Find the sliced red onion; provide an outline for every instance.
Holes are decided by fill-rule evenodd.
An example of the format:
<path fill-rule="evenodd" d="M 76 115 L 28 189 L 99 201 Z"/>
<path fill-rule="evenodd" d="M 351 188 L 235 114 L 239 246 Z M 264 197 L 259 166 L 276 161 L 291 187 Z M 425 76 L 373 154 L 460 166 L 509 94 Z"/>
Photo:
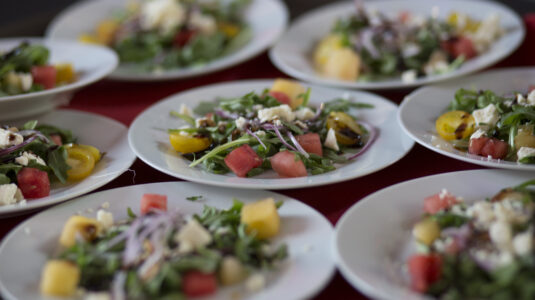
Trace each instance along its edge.
<path fill-rule="evenodd" d="M 150 241 L 153 247 L 153 251 L 152 252 L 138 269 L 138 275 L 142 278 L 144 278 L 146 273 L 150 271 L 152 267 L 158 263 L 163 257 L 164 247 L 164 240 L 163 242 L 164 235 L 164 231 L 161 227 L 160 229 L 154 232 L 151 236 Z"/>
<path fill-rule="evenodd" d="M 264 127 L 265 129 L 272 130 L 276 133 L 277 136 L 281 141 L 287 148 L 297 152 L 297 149 L 292 146 L 285 141 L 284 138 L 279 130 L 278 126 L 273 125 L 269 124 L 265 124 Z M 272 126 L 267 126 L 267 125 L 271 125 Z"/>
<path fill-rule="evenodd" d="M 250 135 L 257 139 L 258 142 L 266 149 L 268 148 L 266 146 L 262 141 L 255 133 L 250 130 L 251 129 L 246 128 L 246 132 Z"/>
<path fill-rule="evenodd" d="M 33 135 L 38 137 L 42 140 L 47 143 L 51 143 L 51 141 L 43 134 L 39 131 L 33 130 L 25 130 L 18 132 L 20 134 L 24 136 L 24 137 L 29 136 L 33 134 Z"/>
<path fill-rule="evenodd" d="M 27 145 L 33 141 L 38 137 L 35 136 L 33 136 L 23 141 L 22 143 L 0 150 L 0 157 L 7 155 Z"/>
<path fill-rule="evenodd" d="M 380 56 L 378 51 L 373 43 L 373 38 L 374 34 L 372 29 L 363 29 L 361 35 L 361 40 L 363 45 L 373 58 L 376 59 Z"/>
<path fill-rule="evenodd" d="M 304 150 L 295 137 L 289 130 L 287 133 L 287 134 L 290 139 L 293 143 L 298 151 L 299 152 L 307 158 L 309 158 L 309 154 Z"/>
<path fill-rule="evenodd" d="M 238 119 L 239 117 L 239 115 L 237 114 L 227 112 L 221 109 L 215 109 L 214 112 L 217 115 L 223 118 L 230 119 Z"/>
<path fill-rule="evenodd" d="M 379 132 L 372 125 L 368 123 L 363 121 L 359 121 L 358 123 L 364 126 L 369 133 L 369 137 L 367 142 L 366 143 L 360 150 L 360 151 L 355 154 L 354 154 L 347 159 L 351 160 L 358 157 L 368 150 L 369 148 L 373 143 L 376 139 L 379 134 Z"/>
<path fill-rule="evenodd" d="M 125 248 L 123 254 L 123 265 L 127 266 L 128 265 L 135 261 L 139 254 L 141 248 L 141 244 L 137 237 L 137 231 L 140 229 L 143 222 L 143 218 L 138 218 L 132 223 L 127 231 Z"/>
<path fill-rule="evenodd" d="M 325 105 L 323 104 L 325 103 L 321 103 L 319 107 L 316 112 L 315 116 L 311 119 L 307 120 L 308 122 L 312 122 L 318 119 L 320 116 L 323 110 Z"/>
<path fill-rule="evenodd" d="M 462 250 L 467 246 L 468 240 L 472 234 L 472 229 L 469 224 L 465 224 L 460 227 L 456 228 L 457 227 L 453 227 L 447 228 L 442 231 L 442 235 L 453 238 L 454 239 L 456 244 L 459 248 L 459 250 Z"/>
<path fill-rule="evenodd" d="M 119 271 L 121 272 L 116 273 L 114 277 L 111 285 L 111 289 L 112 299 L 115 300 L 125 300 L 126 298 L 125 291 L 126 273 L 123 271 Z"/>

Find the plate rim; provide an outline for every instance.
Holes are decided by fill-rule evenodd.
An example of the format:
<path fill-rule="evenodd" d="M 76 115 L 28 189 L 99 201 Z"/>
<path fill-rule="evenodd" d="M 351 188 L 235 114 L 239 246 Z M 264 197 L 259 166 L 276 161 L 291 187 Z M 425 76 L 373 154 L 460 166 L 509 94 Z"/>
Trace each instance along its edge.
<path fill-rule="evenodd" d="M 20 100 L 30 100 L 47 96 L 53 96 L 69 92 L 73 92 L 83 87 L 88 86 L 104 78 L 113 72 L 118 65 L 118 57 L 116 53 L 105 47 L 94 45 L 83 44 L 75 41 L 63 39 L 51 39 L 44 37 L 8 37 L 4 38 L 0 38 L 0 43 L 29 41 L 32 43 L 36 43 L 41 45 L 48 44 L 66 45 L 69 47 L 77 46 L 76 47 L 90 48 L 97 49 L 106 55 L 109 55 L 113 62 L 113 63 L 93 72 L 95 78 L 88 78 L 84 80 L 80 80 L 61 86 L 40 91 L 6 96 L 0 96 L 0 104 Z"/>
<path fill-rule="evenodd" d="M 335 231 L 335 227 L 324 214 L 309 204 L 294 197 L 268 190 L 258 190 L 259 192 L 263 192 L 280 195 L 310 209 L 310 210 L 315 216 L 315 218 L 321 219 L 323 223 L 327 224 L 330 232 L 329 241 L 326 245 L 325 249 L 329 256 L 331 262 L 329 272 L 323 275 L 325 276 L 321 285 L 312 287 L 308 293 L 304 294 L 302 299 L 306 299 L 314 296 L 320 293 L 332 280 L 336 272 L 337 268 L 333 250 L 330 246 L 334 239 Z M 183 185 L 192 185 L 202 189 L 203 185 L 198 183 L 183 181 L 179 182 L 175 181 L 169 181 L 161 182 L 156 182 L 139 184 L 117 187 L 89 194 L 82 195 L 77 197 L 72 202 L 82 200 L 88 197 L 97 197 L 104 193 L 117 190 L 128 189 L 134 187 L 139 187 L 165 185 L 172 185 L 176 184 Z M 2 252 L 11 239 L 27 226 L 30 221 L 43 215 L 56 208 L 71 204 L 70 202 L 64 202 L 55 206 L 43 210 L 19 223 L 19 224 L 11 229 L 0 241 L 0 254 Z M 0 294 L 5 296 L 8 299 L 17 299 L 8 290 L 1 280 L 0 283 Z M 229 190 L 244 191 L 240 189 L 226 187 L 215 187 L 216 188 Z"/>
<path fill-rule="evenodd" d="M 231 54 L 218 58 L 201 67 L 197 68 L 172 69 L 161 74 L 147 73 L 134 73 L 130 74 L 120 73 L 116 73 L 120 66 L 120 62 L 118 62 L 117 68 L 106 77 L 115 81 L 133 82 L 147 82 L 168 81 L 178 79 L 182 79 L 198 77 L 204 75 L 210 74 L 237 66 L 256 57 L 273 46 L 282 36 L 287 30 L 289 25 L 290 15 L 289 10 L 286 4 L 283 0 L 252 0 L 255 1 L 269 1 L 277 6 L 282 14 L 283 23 L 274 37 L 264 45 L 255 49 L 248 55 L 236 55 L 243 49 L 239 49 Z M 59 13 L 54 18 L 47 26 L 45 32 L 45 37 L 55 39 L 57 38 L 55 32 L 59 26 L 60 21 L 74 11 L 81 10 L 85 6 L 95 2 L 92 0 L 83 0 L 70 5 Z M 234 59 L 220 65 L 211 66 L 211 63 L 230 57 Z M 110 49 L 111 52 L 116 52 Z"/>
<path fill-rule="evenodd" d="M 403 114 L 407 111 L 414 100 L 419 94 L 428 90 L 439 88 L 455 84 L 461 81 L 464 83 L 476 80 L 480 77 L 490 76 L 501 73 L 521 73 L 529 71 L 535 72 L 535 67 L 531 67 L 522 67 L 500 68 L 494 69 L 449 81 L 420 87 L 404 97 L 397 112 L 397 120 L 404 133 L 408 135 L 412 140 L 430 150 L 447 157 L 465 162 L 489 168 L 495 168 L 512 170 L 524 172 L 535 171 L 535 165 L 513 163 L 508 161 L 498 162 L 494 160 L 490 161 L 481 160 L 440 149 L 424 141 L 408 128 Z"/>
<path fill-rule="evenodd" d="M 172 102 L 176 98 L 186 93 L 198 92 L 206 88 L 214 88 L 220 86 L 237 84 L 244 85 L 263 84 L 267 86 L 271 85 L 274 79 L 250 79 L 246 80 L 241 80 L 220 82 L 202 86 L 186 90 L 170 95 L 154 103 L 148 107 L 135 118 L 130 125 L 128 132 L 128 140 L 130 147 L 137 157 L 145 163 L 159 171 L 175 178 L 213 186 L 238 188 L 239 189 L 261 189 L 278 190 L 316 187 L 343 182 L 366 176 L 384 169 L 396 163 L 408 154 L 415 145 L 414 140 L 410 139 L 410 143 L 404 153 L 392 160 L 387 164 L 377 167 L 372 168 L 364 173 L 341 178 L 337 178 L 313 184 L 307 182 L 292 184 L 286 184 L 277 182 L 278 185 L 262 183 L 261 181 L 276 179 L 268 179 L 258 180 L 259 182 L 245 185 L 238 183 L 232 183 L 220 181 L 207 181 L 186 175 L 182 175 L 178 176 L 175 172 L 153 162 L 137 149 L 134 139 L 134 131 L 136 127 L 140 126 L 139 123 L 146 113 L 155 107 L 164 103 Z M 375 98 L 396 108 L 396 114 L 399 109 L 398 105 L 392 101 L 379 95 L 370 92 L 357 90 L 344 90 L 331 87 L 320 86 L 306 83 L 304 84 L 315 88 L 331 90 L 339 90 L 340 93 L 346 92 L 355 93 Z"/>
<path fill-rule="evenodd" d="M 307 20 L 311 15 L 316 14 L 324 10 L 329 10 L 339 7 L 354 5 L 349 1 L 340 1 L 318 7 L 305 13 L 294 20 L 286 31 L 269 51 L 269 56 L 272 63 L 281 71 L 290 76 L 306 82 L 322 85 L 334 87 L 357 89 L 376 90 L 406 89 L 457 79 L 475 73 L 492 66 L 508 57 L 521 46 L 526 37 L 526 27 L 520 15 L 502 3 L 492 0 L 483 1 L 477 0 L 452 0 L 459 2 L 467 1 L 475 3 L 488 2 L 487 4 L 497 6 L 513 15 L 519 26 L 520 34 L 520 38 L 501 56 L 491 60 L 487 64 L 482 64 L 471 69 L 459 73 L 458 70 L 440 75 L 426 76 L 413 82 L 405 83 L 400 80 L 396 80 L 364 82 L 357 82 L 339 80 L 323 77 L 315 73 L 311 74 L 297 70 L 287 65 L 283 62 L 282 58 L 277 55 L 277 48 L 281 45 L 283 40 L 295 26 Z M 396 0 L 373 0 L 374 5 L 381 2 L 393 2 Z M 417 0 L 405 0 L 417 2 Z"/>
<path fill-rule="evenodd" d="M 41 208 L 63 203 L 91 192 L 111 182 L 129 169 L 135 161 L 137 157 L 131 150 L 128 143 L 122 146 L 128 146 L 129 152 L 125 157 L 129 155 L 131 156 L 127 164 L 121 168 L 108 179 L 104 180 L 86 188 L 87 189 L 81 189 L 63 197 L 57 197 L 49 199 L 38 198 L 29 200 L 23 205 L 17 204 L 2 206 L 0 206 L 0 218 L 7 218 L 33 212 Z M 119 128 L 126 130 L 124 138 L 127 139 L 128 133 L 128 127 L 116 120 L 99 114 L 72 109 L 56 109 L 45 114 L 56 113 L 60 113 L 75 114 L 96 117 L 101 120 L 112 123 Z M 43 198 L 48 198 L 51 196 L 48 196 Z"/>

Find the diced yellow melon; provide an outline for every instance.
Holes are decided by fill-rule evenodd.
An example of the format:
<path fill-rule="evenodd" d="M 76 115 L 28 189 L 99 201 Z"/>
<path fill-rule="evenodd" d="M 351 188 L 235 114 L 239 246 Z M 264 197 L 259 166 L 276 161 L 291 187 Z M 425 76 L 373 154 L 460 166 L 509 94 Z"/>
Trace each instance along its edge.
<path fill-rule="evenodd" d="M 270 91 L 281 92 L 287 95 L 290 99 L 290 108 L 294 109 L 301 105 L 303 101 L 303 96 L 306 91 L 305 87 L 304 87 L 298 82 L 293 80 L 285 79 L 276 79 L 271 88 Z"/>
<path fill-rule="evenodd" d="M 76 291 L 80 278 L 80 270 L 76 265 L 68 261 L 62 260 L 49 260 L 42 271 L 42 276 L 40 286 L 41 294 L 48 296 L 72 296 Z"/>
<path fill-rule="evenodd" d="M 256 232 L 256 236 L 261 239 L 265 239 L 270 238 L 278 234 L 280 225 L 280 219 L 275 202 L 272 198 L 266 198 L 266 199 L 244 205 L 241 212 L 241 223 L 246 224 L 248 232 Z"/>
<path fill-rule="evenodd" d="M 83 239 L 88 241 L 92 240 L 97 237 L 101 230 L 101 226 L 99 222 L 95 219 L 89 218 L 82 216 L 71 216 L 65 224 L 59 240 L 60 244 L 65 247 L 71 247 L 76 244 L 76 239 L 78 236 Z"/>
<path fill-rule="evenodd" d="M 98 40 L 94 35 L 88 34 L 81 34 L 78 38 L 79 41 L 83 43 L 90 44 L 100 44 Z"/>
<path fill-rule="evenodd" d="M 326 76 L 343 80 L 352 81 L 356 80 L 360 73 L 360 67 L 361 61 L 359 56 L 356 52 L 349 48 L 344 48 L 333 51 L 329 57 L 324 67 L 323 71 Z"/>
<path fill-rule="evenodd" d="M 337 34 L 332 34 L 327 36 L 319 42 L 314 52 L 314 63 L 318 69 L 322 70 L 333 51 L 337 50 L 342 48 L 342 37 Z"/>
<path fill-rule="evenodd" d="M 117 21 L 113 20 L 102 20 L 97 26 L 96 31 L 96 35 L 97 39 L 101 44 L 108 45 L 112 42 L 114 36 L 117 30 L 119 25 Z"/>
<path fill-rule="evenodd" d="M 232 256 L 226 256 L 222 261 L 220 266 L 219 275 L 221 281 L 223 285 L 231 285 L 239 283 L 245 279 L 247 273 L 244 267 L 240 261 L 236 257 Z"/>
<path fill-rule="evenodd" d="M 423 220 L 416 224 L 413 228 L 413 236 L 420 242 L 424 244 L 429 246 L 440 236 L 441 232 L 440 228 L 437 222 L 430 218 L 428 218 Z"/>
<path fill-rule="evenodd" d="M 70 83 L 74 81 L 75 81 L 75 77 L 76 77 L 73 65 L 70 63 L 60 63 L 55 65 L 56 71 L 56 83 L 60 84 L 63 83 Z"/>

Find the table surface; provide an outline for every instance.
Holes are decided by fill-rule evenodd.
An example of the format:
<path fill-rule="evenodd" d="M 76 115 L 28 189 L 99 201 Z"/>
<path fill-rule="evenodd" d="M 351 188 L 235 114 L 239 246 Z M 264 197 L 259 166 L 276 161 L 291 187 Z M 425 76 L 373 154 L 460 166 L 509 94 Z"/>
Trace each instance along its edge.
<path fill-rule="evenodd" d="M 287 77 L 272 65 L 265 52 L 254 59 L 232 68 L 205 76 L 189 79 L 154 83 L 118 82 L 106 80 L 96 83 L 77 92 L 70 103 L 66 108 L 96 113 L 115 119 L 128 126 L 139 113 L 162 98 L 181 91 L 213 83 L 247 79 Z M 297 199 L 315 208 L 329 219 L 333 226 L 344 212 L 359 200 L 374 192 L 397 183 L 424 176 L 446 172 L 482 168 L 475 165 L 463 162 L 440 155 L 416 144 L 406 156 L 396 163 L 382 170 L 360 178 L 341 183 L 318 187 L 278 191 L 283 194 Z M 177 181 L 177 179 L 159 172 L 137 159 L 131 168 L 135 172 L 126 172 L 110 183 L 96 191 L 137 184 L 168 181 Z M 531 42 L 535 37 L 535 15 L 526 15 L 527 35 L 524 44 L 511 56 L 492 68 L 535 65 L 535 43 Z M 366 297 L 351 287 L 338 272 L 324 289 L 314 299 L 366 299 Z M 32 214 L 0 220 L 0 239 L 20 223 L 34 214 Z M 397 91 L 375 92 L 398 104 L 412 90 L 401 90 Z"/>

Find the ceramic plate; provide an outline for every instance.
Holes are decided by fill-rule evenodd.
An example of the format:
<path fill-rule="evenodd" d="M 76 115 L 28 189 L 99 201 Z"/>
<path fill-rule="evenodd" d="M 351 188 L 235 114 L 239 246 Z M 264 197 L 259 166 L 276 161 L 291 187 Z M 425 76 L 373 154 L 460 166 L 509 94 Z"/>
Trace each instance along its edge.
<path fill-rule="evenodd" d="M 347 211 L 338 222 L 336 226 L 335 243 L 335 249 L 337 264 L 342 274 L 350 284 L 373 299 L 404 299 L 408 300 L 429 299 L 411 291 L 407 276 L 402 269 L 405 261 L 412 252 L 412 226 L 421 218 L 423 211 L 423 202 L 425 197 L 438 193 L 445 188 L 454 195 L 462 197 L 468 202 L 482 200 L 495 194 L 503 188 L 517 185 L 525 181 L 534 179 L 535 175 L 525 172 L 517 172 L 506 170 L 473 170 L 435 175 L 404 182 L 379 191 L 361 200 Z"/>
<path fill-rule="evenodd" d="M 52 41 L 39 38 L 9 38 L 5 39 L 0 39 L 0 53 L 11 50 L 24 41 L 28 41 L 33 44 L 42 44 L 50 50 L 50 63 L 72 63 L 77 74 L 77 80 L 72 83 L 50 89 L 37 92 L 8 96 L 0 97 L 0 120 L 5 121 L 37 114 L 50 110 L 57 106 L 68 103 L 72 94 L 75 90 L 99 80 L 112 72 L 116 67 L 118 63 L 117 55 L 112 51 L 104 47 L 80 44 L 73 41 L 57 40 Z"/>
<path fill-rule="evenodd" d="M 398 119 L 405 132 L 418 143 L 434 151 L 453 158 L 480 165 L 490 167 L 520 170 L 528 170 L 535 171 L 535 165 L 521 164 L 514 162 L 499 160 L 470 154 L 457 150 L 436 134 L 435 123 L 436 119 L 446 111 L 449 104 L 454 98 L 455 93 L 459 88 L 491 90 L 501 95 L 516 91 L 525 91 L 535 82 L 535 68 L 517 68 L 497 70 L 467 77 L 453 81 L 419 89 L 407 96 L 400 107 Z"/>
<path fill-rule="evenodd" d="M 243 294 L 243 299 L 306 299 L 311 297 L 323 288 L 335 271 L 330 240 L 333 235 L 332 225 L 319 213 L 303 203 L 279 194 L 263 191 L 245 191 L 203 186 L 191 183 L 179 182 L 167 182 L 132 186 L 109 190 L 89 195 L 41 213 L 21 224 L 8 235 L 0 246 L 0 290 L 7 299 L 41 299 L 38 287 L 42 267 L 58 246 L 57 242 L 63 225 L 70 216 L 80 211 L 84 215 L 95 217 L 96 210 L 105 202 L 110 202 L 110 210 L 117 221 L 127 218 L 126 208 L 131 207 L 135 212 L 139 211 L 141 195 L 145 193 L 156 193 L 168 195 L 168 207 L 180 208 L 181 212 L 187 215 L 202 212 L 204 204 L 221 208 L 231 207 L 234 197 L 247 203 L 272 196 L 276 201 L 282 200 L 285 204 L 278 210 L 281 217 L 281 233 L 273 240 L 275 244 L 287 243 L 289 252 L 288 261 L 268 279 L 265 289 L 255 294 Z M 239 285 L 235 287 L 221 288 L 215 296 L 202 299 L 233 299 L 243 286 Z M 203 199 L 198 202 L 187 201 L 185 197 L 203 195 Z M 24 259 L 24 268 L 18 267 Z"/>
<path fill-rule="evenodd" d="M 166 71 L 159 73 L 135 71 L 131 68 L 121 66 L 109 77 L 118 80 L 131 80 L 144 81 L 165 80 L 192 77 L 213 72 L 239 64 L 257 55 L 272 45 L 285 30 L 288 20 L 288 11 L 283 1 L 279 0 L 253 0 L 251 4 L 245 13 L 245 19 L 252 31 L 252 38 L 246 45 L 229 55 L 220 58 L 201 66 Z M 123 10 L 131 0 L 86 0 L 73 5 L 57 16 L 47 28 L 47 37 L 77 40 L 81 34 L 93 31 L 98 22 L 110 16 L 110 13 Z"/>
<path fill-rule="evenodd" d="M 457 0 L 444 1 L 438 0 L 377 0 L 364 3 L 366 9 L 376 9 L 386 14 L 392 14 L 396 15 L 400 12 L 407 11 L 415 14 L 429 16 L 434 7 L 438 7 L 439 17 L 443 19 L 450 13 L 454 11 L 465 12 L 477 19 L 483 19 L 492 13 L 499 14 L 502 27 L 506 29 L 507 33 L 494 43 L 488 51 L 474 59 L 469 60 L 458 69 L 448 74 L 424 77 L 410 83 L 405 83 L 397 78 L 389 80 L 370 82 L 344 81 L 323 77 L 316 72 L 312 63 L 311 56 L 315 43 L 328 34 L 337 19 L 353 14 L 355 10 L 354 1 L 341 2 L 321 7 L 306 14 L 295 21 L 290 28 L 270 51 L 270 56 L 274 64 L 285 73 L 302 80 L 320 84 L 350 88 L 374 89 L 399 88 L 417 86 L 460 76 L 480 70 L 495 63 L 511 54 L 523 41 L 525 31 L 522 19 L 515 13 L 504 5 L 491 1 Z"/>
<path fill-rule="evenodd" d="M 379 136 L 366 153 L 353 161 L 342 166 L 336 170 L 328 173 L 305 177 L 280 179 L 273 170 L 252 178 L 240 178 L 231 173 L 219 175 L 204 171 L 200 168 L 188 168 L 189 161 L 181 157 L 169 144 L 167 129 L 181 127 L 187 123 L 169 115 L 170 110 L 178 110 L 183 103 L 193 108 L 200 102 L 214 100 L 219 97 L 233 97 L 242 96 L 252 91 L 261 92 L 272 85 L 273 81 L 269 80 L 259 81 L 241 81 L 212 85 L 195 89 L 168 97 L 154 105 L 139 115 L 131 125 L 129 132 L 129 141 L 132 148 L 138 157 L 151 166 L 169 175 L 186 180 L 212 185 L 250 189 L 281 189 L 316 186 L 343 181 L 366 175 L 386 167 L 403 157 L 411 148 L 413 143 L 401 130 L 396 122 L 397 106 L 384 98 L 366 92 L 348 91 L 319 87 L 312 87 L 310 103 L 317 106 L 322 102 L 341 97 L 345 94 L 359 102 L 369 103 L 376 106 L 372 109 L 364 109 L 352 112 L 356 116 L 368 122 L 379 130 Z"/>
<path fill-rule="evenodd" d="M 45 206 L 61 202 L 81 195 L 87 193 L 100 187 L 111 181 L 128 169 L 135 160 L 135 156 L 129 148 L 127 140 L 127 128 L 118 122 L 98 115 L 71 110 L 57 110 L 35 118 L 42 124 L 50 124 L 63 128 L 72 130 L 73 134 L 78 137 L 78 142 L 84 144 L 92 145 L 98 148 L 101 152 L 106 152 L 101 161 L 97 163 L 94 170 L 90 176 L 79 182 L 66 184 L 54 183 L 51 186 L 50 196 L 27 201 L 26 204 L 20 204 L 0 206 L 0 218 L 24 213 Z M 8 124 L 20 125 L 24 122 L 18 122 Z"/>

